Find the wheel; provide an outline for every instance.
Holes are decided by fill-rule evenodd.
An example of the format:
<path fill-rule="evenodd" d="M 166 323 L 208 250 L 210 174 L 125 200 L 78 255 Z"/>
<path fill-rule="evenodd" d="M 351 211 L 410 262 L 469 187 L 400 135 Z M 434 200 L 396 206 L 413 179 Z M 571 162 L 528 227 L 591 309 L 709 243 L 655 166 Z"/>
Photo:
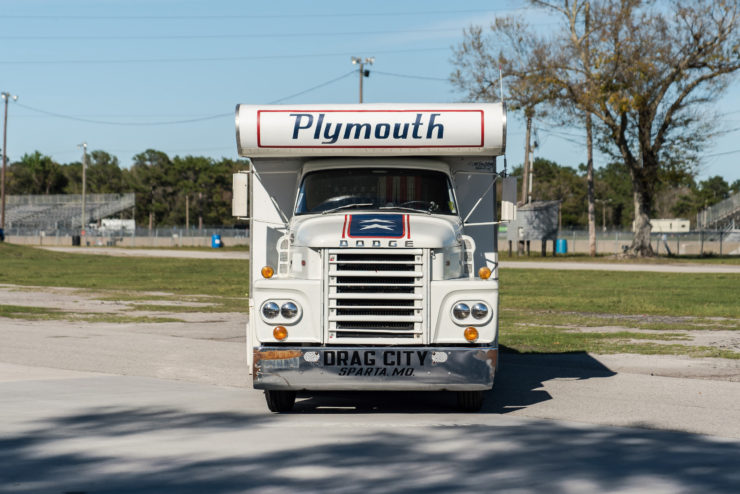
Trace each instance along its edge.
<path fill-rule="evenodd" d="M 270 411 L 275 412 L 287 412 L 293 409 L 296 397 L 296 391 L 276 390 L 264 390 L 267 405 Z"/>
<path fill-rule="evenodd" d="M 457 399 L 459 408 L 468 412 L 476 412 L 480 410 L 482 406 L 484 398 L 484 394 L 483 391 L 457 391 Z"/>

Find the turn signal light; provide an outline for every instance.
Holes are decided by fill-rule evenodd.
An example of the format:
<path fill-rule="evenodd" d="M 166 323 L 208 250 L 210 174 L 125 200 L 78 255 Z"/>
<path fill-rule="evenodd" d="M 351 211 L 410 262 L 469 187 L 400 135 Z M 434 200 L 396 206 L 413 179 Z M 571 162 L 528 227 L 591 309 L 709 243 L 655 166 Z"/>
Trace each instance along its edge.
<path fill-rule="evenodd" d="M 273 335 L 276 340 L 281 341 L 287 338 L 288 334 L 287 329 L 283 326 L 276 326 L 273 331 Z M 477 333 L 476 331 L 476 335 L 477 337 Z"/>
<path fill-rule="evenodd" d="M 485 266 L 480 268 L 478 274 L 480 278 L 485 280 L 490 278 L 491 274 L 491 270 L 487 267 Z"/>
<path fill-rule="evenodd" d="M 267 279 L 271 278 L 274 274 L 274 269 L 270 266 L 265 266 L 261 269 L 261 273 L 263 277 Z"/>
<path fill-rule="evenodd" d="M 472 342 L 476 341 L 478 339 L 479 335 L 478 331 L 476 328 L 472 327 L 467 327 L 464 331 L 464 336 L 467 341 Z"/>

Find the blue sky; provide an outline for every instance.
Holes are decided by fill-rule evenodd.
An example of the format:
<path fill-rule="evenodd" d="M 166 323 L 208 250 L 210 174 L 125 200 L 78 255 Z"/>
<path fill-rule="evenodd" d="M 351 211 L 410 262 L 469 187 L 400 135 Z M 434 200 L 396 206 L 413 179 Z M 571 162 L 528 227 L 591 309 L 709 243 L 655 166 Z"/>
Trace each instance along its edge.
<path fill-rule="evenodd" d="M 451 48 L 462 40 L 462 29 L 473 23 L 486 24 L 496 16 L 515 11 L 528 16 L 533 24 L 547 26 L 548 20 L 542 14 L 522 9 L 524 0 L 450 2 L 438 0 L 352 2 L 348 1 L 122 0 L 3 0 L 2 53 L 0 57 L 0 90 L 19 95 L 19 101 L 10 103 L 7 148 L 11 160 L 37 150 L 63 163 L 80 160 L 79 142 L 87 141 L 90 150 L 101 149 L 118 156 L 122 166 L 130 166 L 132 156 L 150 147 L 174 155 L 196 155 L 237 158 L 233 114 L 236 103 L 357 103 L 359 78 L 350 57 L 375 57 L 370 76 L 364 80 L 364 102 L 455 102 L 464 98 L 446 81 L 452 71 Z M 585 160 L 578 129 L 550 129 L 540 123 L 538 155 L 574 167 Z M 699 178 L 720 174 L 730 182 L 740 179 L 738 130 L 715 140 L 706 150 Z M 740 127 L 740 84 L 735 84 L 715 108 L 724 114 L 722 126 L 728 129 Z M 510 114 L 507 155 L 509 164 L 520 164 L 523 156 L 523 125 L 518 115 Z"/>

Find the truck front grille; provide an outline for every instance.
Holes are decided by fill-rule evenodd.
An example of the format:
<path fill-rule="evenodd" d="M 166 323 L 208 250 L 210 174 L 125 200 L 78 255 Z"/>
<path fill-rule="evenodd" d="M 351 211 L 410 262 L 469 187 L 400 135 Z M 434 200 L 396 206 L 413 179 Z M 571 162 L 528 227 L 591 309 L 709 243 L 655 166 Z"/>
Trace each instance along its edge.
<path fill-rule="evenodd" d="M 425 325 L 423 297 L 426 291 L 425 268 L 426 263 L 423 249 L 385 249 L 381 251 L 364 249 L 329 250 L 327 266 L 328 270 L 326 293 L 328 297 L 327 323 L 329 343 L 393 343 L 397 344 L 422 343 Z"/>

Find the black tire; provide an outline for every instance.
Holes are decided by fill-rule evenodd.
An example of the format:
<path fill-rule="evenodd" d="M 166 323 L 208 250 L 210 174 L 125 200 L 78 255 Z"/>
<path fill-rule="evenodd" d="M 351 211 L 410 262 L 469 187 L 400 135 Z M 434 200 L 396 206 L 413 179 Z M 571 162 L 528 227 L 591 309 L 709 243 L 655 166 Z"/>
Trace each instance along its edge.
<path fill-rule="evenodd" d="M 457 391 L 457 397 L 458 405 L 461 410 L 468 412 L 476 412 L 480 410 L 482 406 L 484 398 L 484 391 Z"/>
<path fill-rule="evenodd" d="M 287 412 L 293 409 L 296 397 L 296 391 L 276 390 L 264 390 L 267 405 L 270 411 L 275 412 Z"/>

